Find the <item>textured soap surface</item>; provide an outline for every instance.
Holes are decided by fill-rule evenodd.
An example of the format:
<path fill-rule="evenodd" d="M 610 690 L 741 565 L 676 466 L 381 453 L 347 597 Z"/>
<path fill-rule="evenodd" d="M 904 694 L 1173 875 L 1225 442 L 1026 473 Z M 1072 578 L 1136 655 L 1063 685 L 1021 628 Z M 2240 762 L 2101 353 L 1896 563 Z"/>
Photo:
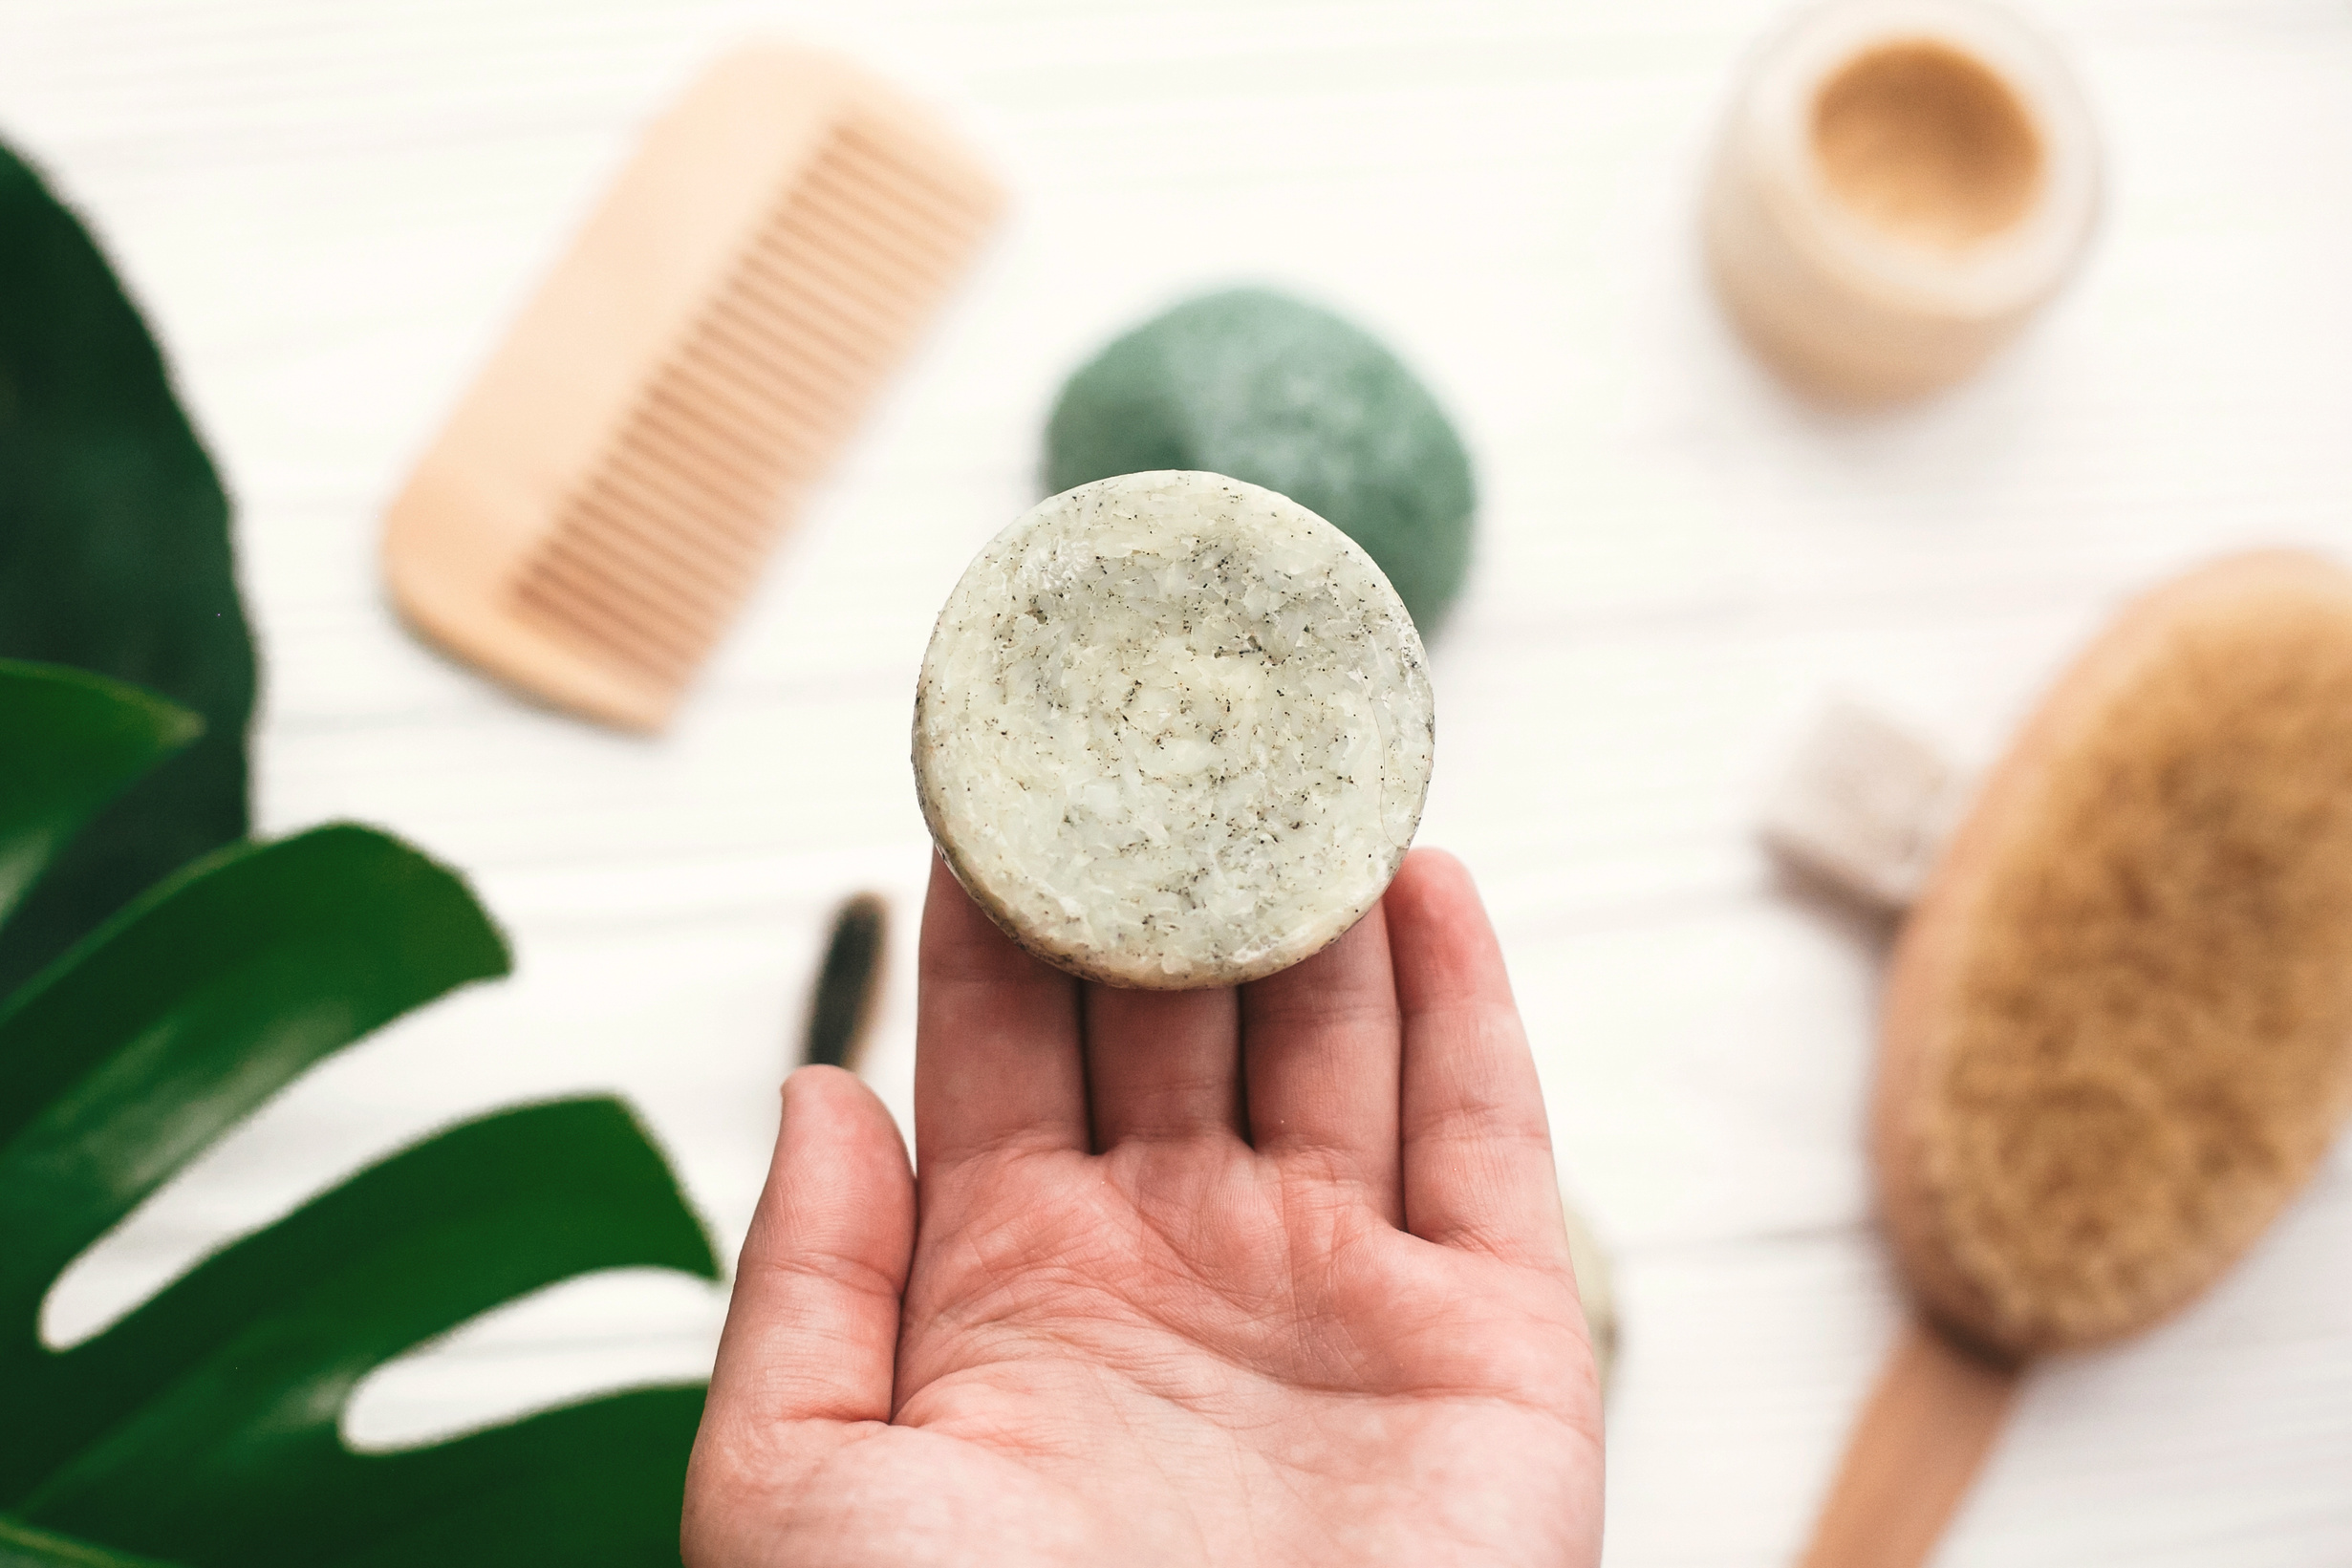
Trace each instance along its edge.
<path fill-rule="evenodd" d="M 1156 990 L 1239 984 L 1283 969 L 1336 939 L 1379 899 L 1417 828 L 1434 756 L 1433 700 L 1421 643 L 1401 603 L 1364 550 L 1302 505 L 1217 474 L 1158 470 L 1101 481 L 1048 499 L 999 535 L 970 565 L 943 609 L 924 661 L 915 713 L 914 758 L 920 803 L 935 838 L 960 879 L 996 921 L 1030 951 L 1090 979 Z"/>
<path fill-rule="evenodd" d="M 1406 366 L 1378 340 L 1327 310 L 1254 288 L 1209 294 L 1182 303 L 1113 341 L 1068 379 L 1047 422 L 1044 482 L 1054 492 L 1117 474 L 1154 469 L 1198 469 L 1226 474 L 1276 490 L 1333 523 L 1362 545 L 1383 569 L 1425 635 L 1435 632 L 1460 589 L 1468 568 L 1475 491 L 1467 452 L 1438 404 Z"/>

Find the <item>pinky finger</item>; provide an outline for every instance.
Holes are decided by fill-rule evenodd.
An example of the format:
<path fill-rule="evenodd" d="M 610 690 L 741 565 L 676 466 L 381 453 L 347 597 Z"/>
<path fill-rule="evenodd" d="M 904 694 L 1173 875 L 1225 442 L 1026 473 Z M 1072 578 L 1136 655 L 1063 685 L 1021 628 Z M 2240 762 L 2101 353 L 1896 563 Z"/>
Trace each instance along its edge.
<path fill-rule="evenodd" d="M 1385 899 L 1403 1028 L 1400 1124 L 1406 1228 L 1426 1240 L 1528 1264 L 1566 1269 L 1567 1246 L 1541 1085 L 1512 996 L 1500 951 L 1469 874 L 1450 854 L 1420 849 L 1410 855 Z"/>

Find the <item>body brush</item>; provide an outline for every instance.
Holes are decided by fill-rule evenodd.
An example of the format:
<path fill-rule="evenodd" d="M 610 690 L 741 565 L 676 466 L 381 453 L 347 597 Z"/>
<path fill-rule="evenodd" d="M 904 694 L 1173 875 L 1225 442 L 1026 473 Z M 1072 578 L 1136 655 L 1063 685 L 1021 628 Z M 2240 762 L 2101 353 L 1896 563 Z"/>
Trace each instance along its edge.
<path fill-rule="evenodd" d="M 1900 935 L 1888 992 L 1872 1139 L 1881 1205 L 1919 1319 L 1905 1334 L 1865 1409 L 1805 1560 L 1814 1568 L 1893 1568 L 1925 1560 L 1999 1428 L 2028 1358 L 2128 1336 L 2189 1302 L 2251 1244 L 2313 1172 L 2352 1097 L 2352 574 L 2318 558 L 2282 552 L 2240 557 L 2196 571 L 2133 604 L 2063 678 L 1979 793 Z"/>

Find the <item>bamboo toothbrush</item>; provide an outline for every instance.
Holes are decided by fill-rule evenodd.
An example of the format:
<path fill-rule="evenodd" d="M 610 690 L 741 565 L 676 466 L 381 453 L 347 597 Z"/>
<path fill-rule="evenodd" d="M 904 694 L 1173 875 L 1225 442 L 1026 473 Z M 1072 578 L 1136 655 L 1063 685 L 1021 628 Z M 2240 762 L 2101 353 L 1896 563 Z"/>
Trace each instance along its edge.
<path fill-rule="evenodd" d="M 886 941 L 887 907 L 879 895 L 868 892 L 853 895 L 837 909 L 812 990 L 799 1058 L 802 1064 L 826 1064 L 857 1071 L 877 1000 Z"/>
<path fill-rule="evenodd" d="M 743 601 L 800 498 L 826 469 L 890 369 L 903 356 L 990 226 L 1003 200 L 991 177 L 923 113 L 844 60 L 802 49 L 756 45 L 727 55 L 658 122 L 463 400 L 389 512 L 382 558 L 394 599 L 417 628 L 487 672 L 550 702 L 625 728 L 658 728 Z"/>

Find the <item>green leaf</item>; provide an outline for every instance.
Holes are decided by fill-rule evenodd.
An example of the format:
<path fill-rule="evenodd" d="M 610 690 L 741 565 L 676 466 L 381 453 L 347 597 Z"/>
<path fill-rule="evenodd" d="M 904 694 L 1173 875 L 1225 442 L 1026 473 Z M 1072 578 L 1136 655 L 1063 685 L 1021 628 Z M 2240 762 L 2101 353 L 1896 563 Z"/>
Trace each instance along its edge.
<path fill-rule="evenodd" d="M 62 673 L 0 666 L 0 1563 L 131 1563 L 48 1526 L 209 1568 L 558 1560 L 587 1568 L 675 1562 L 678 1498 L 702 1396 L 700 1387 L 649 1390 L 588 1403 L 411 1453 L 356 1455 L 336 1433 L 349 1393 L 372 1367 L 515 1296 L 596 1268 L 654 1265 L 717 1277 L 707 1241 L 656 1149 L 616 1102 L 589 1100 L 501 1113 L 404 1150 L 209 1258 L 102 1334 L 59 1352 L 38 1342 L 39 1304 L 64 1266 L 214 1140 L 305 1069 L 418 1004 L 508 967 L 505 945 L 457 876 L 385 836 L 349 826 L 228 849 L 247 830 L 245 738 L 255 680 L 218 478 L 174 397 L 154 341 L 87 234 L 21 161 L 0 148 L 0 655 L 54 661 L 153 686 L 202 718 L 146 697 Z"/>
<path fill-rule="evenodd" d="M 404 1568 L 426 1562 L 441 1568 L 484 1568 L 527 1563 L 558 1563 L 570 1568 L 616 1568 L 677 1563 L 685 1469 L 702 1411 L 704 1388 L 699 1385 L 641 1390 L 576 1406 L 438 1447 L 369 1461 L 382 1470 L 381 1498 L 433 1495 L 441 1504 L 432 1514 L 394 1514 L 378 1508 L 367 1516 L 377 1535 L 326 1568 Z M 303 1558 L 270 1557 L 292 1568 Z"/>
<path fill-rule="evenodd" d="M 46 1472 L 16 1506 L 30 1519 L 200 1561 L 324 1563 L 383 1545 L 385 1532 L 429 1524 L 448 1508 L 516 1506 L 499 1472 L 532 1471 L 573 1506 L 590 1504 L 592 1492 L 664 1492 L 663 1531 L 672 1536 L 692 1419 L 674 1446 L 622 1430 L 593 1444 L 555 1443 L 563 1463 L 527 1422 L 494 1443 L 477 1437 L 475 1463 L 351 1454 L 335 1430 L 349 1393 L 373 1367 L 503 1301 L 590 1270 L 652 1264 L 715 1278 L 717 1266 L 699 1224 L 679 1199 L 663 1164 L 622 1106 L 599 1098 L 511 1111 L 468 1125 L 398 1155 L 217 1256 L 107 1332 L 56 1357 L 26 1389 L 31 1407 L 59 1412 L 31 1436 Z M 677 1433 L 696 1389 L 680 1392 L 650 1429 Z M 437 1555 L 464 1562 L 501 1560 L 450 1541 Z M 558 1509 L 534 1509 L 534 1530 L 549 1529 Z M 558 1439 L 565 1425 L 542 1416 L 536 1429 Z"/>
<path fill-rule="evenodd" d="M 32 1527 L 0 1514 L 0 1568 L 169 1568 L 156 1559 L 131 1557 Z"/>
<path fill-rule="evenodd" d="M 211 463 L 173 395 L 162 357 L 145 326 L 86 230 L 17 157 L 0 146 L 0 656 L 63 663 L 144 686 L 200 714 L 205 734 L 102 813 L 0 931 L 0 996 L 18 984 L 162 875 L 248 831 L 246 737 L 255 686 L 254 657 L 234 579 L 227 501 Z"/>
<path fill-rule="evenodd" d="M 455 1568 L 556 1560 L 577 1568 L 673 1566 L 684 1469 L 702 1403 L 701 1386 L 650 1389 L 587 1402 L 442 1445 L 382 1455 L 351 1451 L 337 1429 L 352 1391 L 372 1369 L 511 1299 L 597 1269 L 654 1266 L 717 1278 L 710 1244 L 659 1154 L 623 1106 L 605 1098 L 553 1103 L 483 1117 L 397 1153 L 207 1258 L 102 1332 L 59 1351 L 39 1342 L 39 1306 L 63 1268 L 210 1143 L 311 1065 L 450 988 L 507 972 L 507 947 L 458 875 L 383 833 L 344 825 L 204 857 L 126 908 L 0 1005 L 0 1568 L 13 1562 L 138 1568 L 89 1541 L 202 1568 Z M 140 694 L 67 672 L 0 668 L 0 754 L 38 760 L 23 780 L 0 779 L 0 847 L 29 877 L 66 829 L 186 726 L 177 712 Z"/>
<path fill-rule="evenodd" d="M 205 1147 L 308 1067 L 394 1018 L 464 983 L 507 972 L 505 944 L 454 873 L 376 831 L 345 826 L 217 852 L 144 896 L 61 963 L 0 1006 L 0 1233 L 11 1239 L 0 1255 L 0 1386 L 10 1386 L 33 1344 L 40 1299 L 62 1267 Z M 28 1433 L 0 1433 L 0 1507 L 12 1495 L 12 1451 Z"/>
<path fill-rule="evenodd" d="M 200 733 L 203 722 L 194 714 L 119 682 L 70 670 L 0 659 L 0 919 L 92 812 Z"/>

